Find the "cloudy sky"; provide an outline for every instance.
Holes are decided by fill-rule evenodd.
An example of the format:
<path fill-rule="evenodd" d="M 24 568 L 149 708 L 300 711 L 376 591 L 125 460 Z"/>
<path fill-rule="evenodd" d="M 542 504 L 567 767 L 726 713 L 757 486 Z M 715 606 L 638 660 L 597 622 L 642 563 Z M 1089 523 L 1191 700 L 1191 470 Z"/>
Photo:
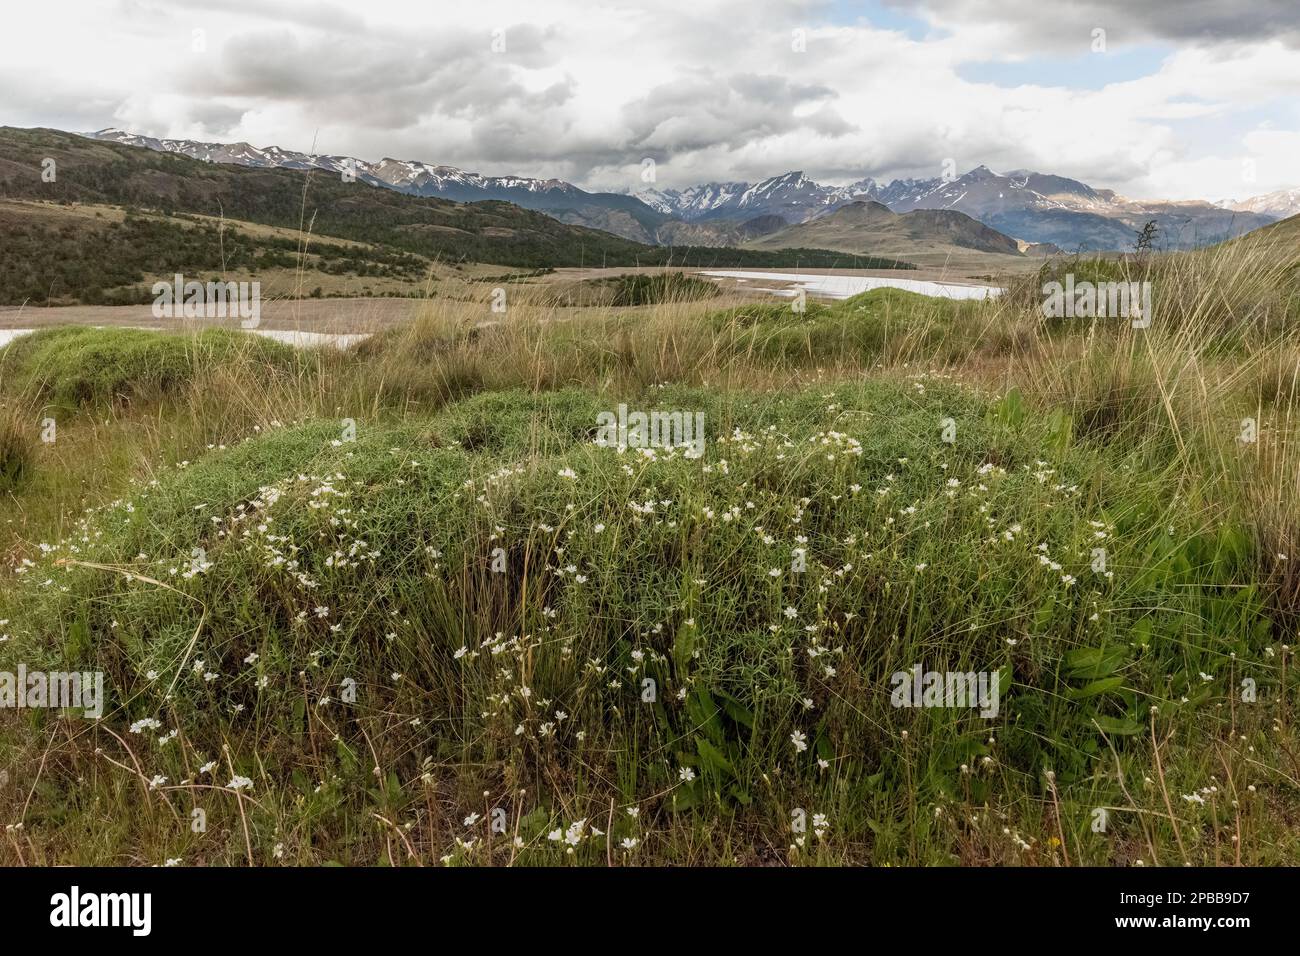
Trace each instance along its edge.
<path fill-rule="evenodd" d="M 0 47 L 0 125 L 47 126 L 77 131 L 114 126 L 141 133 L 380 158 L 420 159 L 495 174 L 561 177 L 590 188 L 640 189 L 643 159 L 653 159 L 660 188 L 714 180 L 756 180 L 797 168 L 823 182 L 939 176 L 948 158 L 962 171 L 982 163 L 1002 172 L 1022 167 L 1069 176 L 1137 198 L 1240 198 L 1300 185 L 1300 3 L 1295 0 L 870 0 L 604 0 L 385 0 L 369 3 L 304 0 L 60 0 L 6 4 Z"/>

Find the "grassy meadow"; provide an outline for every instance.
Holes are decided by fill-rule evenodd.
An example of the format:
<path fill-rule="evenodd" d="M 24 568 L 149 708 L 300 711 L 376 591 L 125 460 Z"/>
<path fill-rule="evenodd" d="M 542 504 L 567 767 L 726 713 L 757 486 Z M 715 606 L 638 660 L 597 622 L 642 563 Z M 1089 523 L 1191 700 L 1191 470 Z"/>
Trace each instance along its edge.
<path fill-rule="evenodd" d="M 499 315 L 484 303 L 429 297 L 417 319 L 345 350 L 298 350 L 222 328 L 175 333 L 61 327 L 17 339 L 0 358 L 0 669 L 102 671 L 104 715 L 0 708 L 0 863 L 30 865 L 1272 865 L 1300 863 L 1300 758 L 1294 653 L 1300 613 L 1300 278 L 1294 246 L 1270 231 L 1206 251 L 1114 261 L 1057 260 L 989 302 L 953 302 L 884 289 L 832 304 L 752 304 L 685 281 L 603 283 L 579 311 L 522 289 Z M 1082 278 L 1151 281 L 1155 316 L 1146 330 L 1121 319 L 1044 319 L 1041 283 L 1066 271 Z M 613 449 L 596 442 L 598 417 L 619 408 L 702 414 L 707 438 L 702 458 L 675 447 Z M 998 673 L 1002 699 L 992 718 L 968 708 L 893 706 L 891 675 L 921 670 Z"/>

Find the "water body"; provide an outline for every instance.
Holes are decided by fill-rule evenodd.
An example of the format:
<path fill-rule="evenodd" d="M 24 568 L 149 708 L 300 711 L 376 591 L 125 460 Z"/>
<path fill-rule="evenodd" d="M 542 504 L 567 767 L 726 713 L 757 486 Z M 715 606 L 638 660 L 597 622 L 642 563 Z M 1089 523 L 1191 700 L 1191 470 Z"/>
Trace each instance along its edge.
<path fill-rule="evenodd" d="M 345 349 L 370 337 L 371 333 L 324 333 L 296 330 L 259 330 L 250 330 L 254 334 L 273 339 L 297 347 L 306 348 L 328 346 Z"/>
<path fill-rule="evenodd" d="M 899 278 L 806 274 L 782 272 L 722 271 L 703 271 L 704 276 L 742 280 L 786 281 L 794 284 L 792 288 L 772 289 L 754 287 L 754 291 L 770 291 L 779 295 L 794 296 L 801 287 L 807 294 L 833 299 L 845 299 L 864 292 L 880 288 L 895 288 L 928 296 L 964 300 L 982 300 L 999 296 L 1006 289 L 984 285 L 968 285 Z"/>

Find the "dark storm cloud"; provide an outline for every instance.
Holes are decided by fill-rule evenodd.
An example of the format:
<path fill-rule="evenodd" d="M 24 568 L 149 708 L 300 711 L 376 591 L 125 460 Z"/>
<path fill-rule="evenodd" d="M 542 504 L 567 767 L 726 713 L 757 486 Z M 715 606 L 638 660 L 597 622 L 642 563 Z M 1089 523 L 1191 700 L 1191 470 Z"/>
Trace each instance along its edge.
<path fill-rule="evenodd" d="M 1266 122 L 1279 129 L 1295 124 L 1287 99 L 1300 61 L 1300 0 L 1154 2 L 1098 0 L 880 0 L 868 7 L 841 0 L 671 0 L 592 3 L 588 0 L 481 0 L 468 4 L 397 0 L 366 4 L 335 0 L 65 0 L 70 8 L 57 24 L 34 5 L 14 4 L 8 22 L 13 43 L 0 65 L 0 121 L 83 129 L 114 125 L 151 135 L 188 137 L 451 164 L 485 173 L 561 177 L 584 185 L 637 188 L 643 158 L 657 161 L 661 185 L 679 186 L 710 179 L 757 179 L 794 168 L 820 179 L 936 175 L 948 157 L 962 170 L 983 162 L 998 168 L 1033 166 L 1125 188 L 1127 179 L 1150 189 L 1168 181 L 1185 194 L 1224 175 L 1212 162 L 1229 153 L 1270 152 L 1278 168 L 1294 167 L 1280 140 L 1241 140 L 1268 96 Z M 1105 87 L 1030 63 L 1014 85 L 967 81 L 961 67 L 994 60 L 1046 60 L 1088 44 L 1095 27 L 1105 28 L 1109 47 L 1156 46 Z M 1036 134 L 1055 123 L 1113 129 L 1126 148 Z M 1211 113 L 1229 120 L 1223 136 L 1186 145 L 1179 122 Z M 881 2 L 933 27 L 918 33 L 876 16 Z M 505 52 L 491 50 L 495 27 L 505 28 Z M 204 30 L 207 51 L 190 49 L 193 30 Z M 1290 49 L 1266 48 L 1258 42 L 1281 37 Z"/>
<path fill-rule="evenodd" d="M 211 101 L 205 102 L 200 101 L 188 104 L 185 111 L 187 120 L 207 131 L 207 135 L 219 138 L 228 136 L 237 128 L 245 112 L 242 108 L 228 106 L 218 102 Z"/>
<path fill-rule="evenodd" d="M 88 93 L 62 77 L 49 78 L 36 75 L 29 71 L 0 64 L 0 124 L 21 127 L 45 127 L 77 132 L 91 131 L 106 126 L 120 100 L 116 94 L 92 91 Z"/>
<path fill-rule="evenodd" d="M 1179 43 L 1194 42 L 1212 44 L 1268 41 L 1276 38 L 1293 47 L 1300 47 L 1300 4 L 1295 0 L 1086 0 L 1079 2 L 1044 3 L 1040 0 L 884 0 L 889 6 L 913 13 L 928 12 L 948 27 L 997 23 L 1045 45 L 1053 45 L 1068 36 L 1097 27 L 1106 28 L 1110 42 L 1165 41 Z"/>
<path fill-rule="evenodd" d="M 702 69 L 656 87 L 640 99 L 627 104 L 622 111 L 629 135 L 627 146 L 669 151 L 704 149 L 720 145 L 740 147 L 758 138 L 787 133 L 803 128 L 831 129 L 845 133 L 853 128 L 831 111 L 800 116 L 794 112 L 798 107 L 822 104 L 835 95 L 827 86 L 797 83 L 783 76 L 750 74 L 721 76 L 708 69 Z"/>
<path fill-rule="evenodd" d="M 215 55 L 217 70 L 202 59 L 195 61 L 182 79 L 182 90 L 198 98 L 221 97 L 251 102 L 298 102 L 335 124 L 401 130 L 433 114 L 500 125 L 500 113 L 520 112 L 533 117 L 564 105 L 574 94 L 570 83 L 558 81 L 537 92 L 521 87 L 511 66 L 544 67 L 559 61 L 553 31 L 525 24 L 505 28 L 506 53 L 493 53 L 490 30 L 443 30 L 429 36 L 412 35 L 399 42 L 380 36 L 301 33 L 282 28 L 246 32 L 224 39 Z"/>
<path fill-rule="evenodd" d="M 400 42 L 371 35 L 301 34 L 285 29 L 243 33 L 224 40 L 220 52 L 220 70 L 214 74 L 204 62 L 197 60 L 185 83 L 190 90 L 211 95 L 242 95 L 268 98 L 307 99 L 333 96 L 343 91 L 400 95 L 407 90 L 434 87 L 460 94 L 482 81 L 490 97 L 508 89 L 492 80 L 505 74 L 506 63 L 533 68 L 547 66 L 559 60 L 559 55 L 548 49 L 553 33 L 528 24 L 506 28 L 508 59 L 491 51 L 488 31 L 442 31 L 432 37 L 410 36 Z"/>
<path fill-rule="evenodd" d="M 167 0 L 166 8 L 173 16 L 182 13 L 198 28 L 216 27 L 234 18 L 243 23 L 255 18 L 318 29 L 326 29 L 357 34 L 366 31 L 366 21 L 357 8 L 351 5 L 301 0 Z M 153 6 L 139 0 L 134 0 L 137 6 Z"/>

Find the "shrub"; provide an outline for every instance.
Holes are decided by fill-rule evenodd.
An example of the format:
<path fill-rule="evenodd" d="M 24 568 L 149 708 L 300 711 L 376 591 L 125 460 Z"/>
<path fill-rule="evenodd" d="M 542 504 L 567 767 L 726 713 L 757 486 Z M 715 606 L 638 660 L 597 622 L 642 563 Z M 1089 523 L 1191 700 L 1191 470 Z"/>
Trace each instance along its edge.
<path fill-rule="evenodd" d="M 584 818 L 611 802 L 744 821 L 776 838 L 788 828 L 787 807 L 842 800 L 836 838 L 890 860 L 906 855 L 900 795 L 928 807 L 959 777 L 974 804 L 1008 798 L 1005 775 L 1033 780 L 1049 765 L 1067 800 L 1121 800 L 1094 776 L 1095 761 L 1129 737 L 1141 733 L 1153 700 L 1218 719 L 1203 679 L 1230 651 L 1245 669 L 1269 634 L 1242 534 L 1195 525 L 1161 476 L 1130 470 L 1097 446 L 1069 447 L 1068 431 L 1027 414 L 1018 399 L 993 407 L 945 381 L 921 377 L 902 383 L 867 382 L 772 395 L 664 387 L 652 392 L 653 407 L 703 413 L 710 442 L 702 461 L 663 448 L 619 451 L 592 444 L 597 412 L 617 402 L 579 389 L 538 396 L 516 391 L 474 396 L 426 420 L 366 426 L 344 442 L 336 420 L 287 427 L 208 455 L 88 519 L 40 563 L 7 612 L 14 640 L 0 652 L 105 670 L 113 724 L 162 716 L 185 743 L 148 749 L 144 773 L 180 780 L 231 743 L 235 772 L 256 779 L 270 805 L 288 806 L 320 779 L 340 781 L 331 805 L 362 815 L 373 800 L 414 814 L 425 773 L 456 803 L 481 807 L 482 791 L 527 790 L 537 809 L 521 827 L 530 860 L 562 859 L 544 837 L 561 813 Z M 991 723 L 965 711 L 892 709 L 889 675 L 914 667 L 1005 674 L 1001 715 Z M 1117 573 L 1107 578 L 1088 566 L 1101 540 Z M 776 767 L 784 799 L 760 800 Z M 987 757 L 997 772 L 960 775 Z M 941 441 L 941 423 L 952 418 L 954 442 Z M 392 774 L 375 791 L 372 765 Z"/>
<path fill-rule="evenodd" d="M 17 410 L 10 407 L 0 407 L 0 493 L 8 492 L 16 488 L 29 473 L 32 465 L 34 442 L 32 435 L 34 423 L 21 418 Z"/>
<path fill-rule="evenodd" d="M 77 326 L 43 330 L 17 339 L 0 356 L 0 369 L 33 399 L 70 407 L 129 403 L 177 393 L 211 367 L 242 364 L 251 374 L 271 376 L 289 368 L 295 361 L 293 348 L 263 337 L 227 330 L 211 328 L 190 336 L 131 329 L 103 329 Z"/>

